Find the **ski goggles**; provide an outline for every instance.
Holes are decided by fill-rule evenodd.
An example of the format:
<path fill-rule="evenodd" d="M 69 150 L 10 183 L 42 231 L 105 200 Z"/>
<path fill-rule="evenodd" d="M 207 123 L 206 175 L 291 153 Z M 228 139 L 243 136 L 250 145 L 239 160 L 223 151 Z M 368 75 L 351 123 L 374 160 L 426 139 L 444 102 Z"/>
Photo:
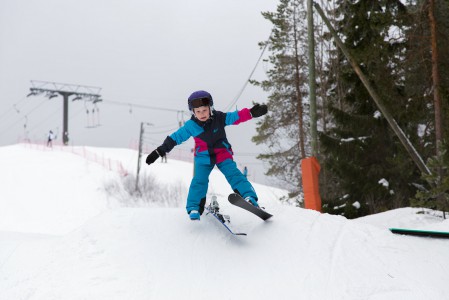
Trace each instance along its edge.
<path fill-rule="evenodd" d="M 210 106 L 211 102 L 210 98 L 196 98 L 191 100 L 191 104 L 192 108 L 198 108 L 202 106 Z"/>

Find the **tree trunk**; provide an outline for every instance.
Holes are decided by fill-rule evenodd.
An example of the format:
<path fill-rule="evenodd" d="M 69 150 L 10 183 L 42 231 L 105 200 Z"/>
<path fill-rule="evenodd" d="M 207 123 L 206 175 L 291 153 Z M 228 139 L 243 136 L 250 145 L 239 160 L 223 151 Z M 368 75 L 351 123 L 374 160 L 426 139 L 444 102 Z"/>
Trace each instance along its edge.
<path fill-rule="evenodd" d="M 442 109 L 441 105 L 440 86 L 440 80 L 438 64 L 437 30 L 437 26 L 434 13 L 435 9 L 435 5 L 434 0 L 429 0 L 429 12 L 428 10 L 430 28 L 431 36 L 431 51 L 432 73 L 432 87 L 434 99 L 435 129 L 436 148 L 436 152 L 437 160 L 441 161 L 440 160 L 442 155 L 443 139 Z M 443 166 L 439 165 L 436 172 L 438 173 L 436 185 L 439 186 L 441 185 L 443 180 L 444 174 Z M 444 196 L 445 195 L 441 194 L 437 197 L 437 201 L 444 207 L 446 201 Z"/>
<path fill-rule="evenodd" d="M 429 19 L 431 35 L 431 47 L 432 75 L 432 86 L 434 102 L 435 124 L 436 151 L 436 155 L 439 157 L 441 153 L 441 149 L 440 149 L 443 137 L 443 131 L 441 109 L 440 84 L 440 79 L 438 65 L 437 33 L 436 22 L 434 14 L 434 0 L 429 0 Z"/>

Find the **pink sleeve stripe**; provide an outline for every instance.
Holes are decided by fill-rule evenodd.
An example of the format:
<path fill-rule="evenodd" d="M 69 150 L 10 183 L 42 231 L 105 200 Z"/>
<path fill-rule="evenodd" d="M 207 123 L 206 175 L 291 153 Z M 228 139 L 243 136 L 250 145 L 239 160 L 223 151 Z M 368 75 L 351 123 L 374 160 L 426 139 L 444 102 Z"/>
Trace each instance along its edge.
<path fill-rule="evenodd" d="M 241 109 L 243 110 L 238 111 L 239 119 L 233 124 L 236 125 L 237 125 L 243 122 L 245 122 L 252 119 L 252 117 L 249 109 L 247 108 Z"/>

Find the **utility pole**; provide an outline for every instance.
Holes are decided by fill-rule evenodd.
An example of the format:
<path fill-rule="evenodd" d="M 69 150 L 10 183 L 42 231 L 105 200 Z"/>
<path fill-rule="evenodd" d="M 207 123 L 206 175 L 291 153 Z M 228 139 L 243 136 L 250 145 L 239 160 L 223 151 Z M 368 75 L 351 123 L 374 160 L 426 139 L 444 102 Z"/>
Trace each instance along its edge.
<path fill-rule="evenodd" d="M 307 0 L 307 10 L 308 32 L 308 51 L 309 85 L 309 92 L 310 112 L 311 140 L 312 156 L 317 157 L 318 153 L 317 130 L 317 119 L 316 96 L 316 86 L 315 63 L 315 57 L 314 53 L 315 47 L 314 35 L 313 12 L 313 0 Z"/>
<path fill-rule="evenodd" d="M 143 122 L 141 122 L 139 138 L 138 157 L 137 165 L 136 180 L 135 190 L 138 192 L 139 190 L 138 185 L 139 187 L 139 175 L 141 167 L 141 159 L 142 153 L 143 139 L 144 129 L 144 125 L 152 126 L 154 124 Z"/>
<path fill-rule="evenodd" d="M 311 143 L 312 153 L 311 157 L 302 157 L 301 164 L 302 184 L 304 196 L 304 208 L 311 209 L 321 212 L 321 198 L 319 190 L 319 178 L 320 166 L 317 157 L 318 153 L 317 138 L 317 127 L 316 104 L 316 100 L 315 61 L 315 50 L 313 16 L 313 0 L 307 0 L 308 41 L 308 57 L 309 79 L 309 92 L 310 114 Z"/>
<path fill-rule="evenodd" d="M 54 98 L 60 95 L 63 97 L 63 144 L 67 145 L 69 140 L 68 125 L 68 112 L 69 100 L 68 102 L 70 96 L 75 96 L 71 101 L 80 100 L 90 101 L 95 104 L 102 101 L 100 94 L 101 88 L 97 87 L 77 85 L 61 83 L 50 82 L 31 80 L 31 85 L 30 92 L 26 97 L 33 96 L 37 96 L 43 94 L 50 99 Z"/>

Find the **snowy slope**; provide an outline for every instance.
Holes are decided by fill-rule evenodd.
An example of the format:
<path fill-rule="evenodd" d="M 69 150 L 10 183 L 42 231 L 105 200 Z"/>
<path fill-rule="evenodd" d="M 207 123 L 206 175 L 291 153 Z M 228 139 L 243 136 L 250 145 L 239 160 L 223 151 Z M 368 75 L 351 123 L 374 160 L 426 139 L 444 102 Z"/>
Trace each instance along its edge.
<path fill-rule="evenodd" d="M 223 211 L 230 213 L 233 227 L 248 233 L 246 237 L 233 237 L 210 216 L 203 215 L 200 222 L 190 222 L 183 207 L 121 207 L 103 191 L 104 182 L 121 177 L 96 163 L 67 151 L 42 149 L 30 149 L 22 145 L 0 147 L 0 163 L 2 167 L 0 197 L 0 299 L 317 299 L 449 299 L 446 285 L 449 278 L 449 240 L 422 238 L 393 235 L 387 229 L 390 225 L 431 226 L 449 232 L 449 223 L 428 215 L 417 215 L 415 209 L 403 209 L 350 221 L 344 218 L 283 205 L 276 200 L 286 192 L 281 190 L 255 184 L 261 202 L 274 216 L 270 221 L 264 222 L 243 210 L 228 204 L 225 198 L 230 191 L 223 176 L 215 171 L 212 175 L 210 192 L 217 195 Z M 192 164 L 170 160 L 167 164 L 157 163 L 150 167 L 143 166 L 143 172 L 154 173 L 162 183 L 177 181 L 187 189 L 192 173 Z M 88 148 L 119 161 L 130 171 L 134 170 L 137 155 L 134 151 L 121 149 Z"/>

